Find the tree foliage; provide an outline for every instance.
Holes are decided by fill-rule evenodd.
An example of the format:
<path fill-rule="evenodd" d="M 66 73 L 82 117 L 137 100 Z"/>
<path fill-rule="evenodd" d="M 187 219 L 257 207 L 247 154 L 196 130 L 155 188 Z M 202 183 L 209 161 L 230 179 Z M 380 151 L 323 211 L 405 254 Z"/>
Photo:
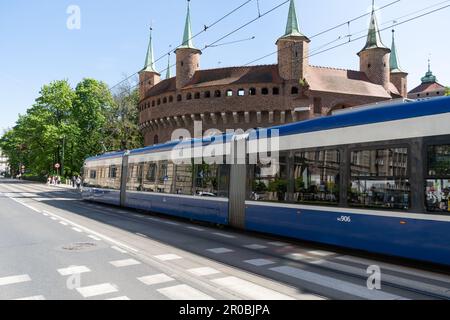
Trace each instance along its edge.
<path fill-rule="evenodd" d="M 112 95 L 108 87 L 105 83 L 92 79 L 84 79 L 73 90 L 67 80 L 53 82 L 43 86 L 34 105 L 29 108 L 25 115 L 21 115 L 13 128 L 5 132 L 0 141 L 0 147 L 9 158 L 10 166 L 14 174 L 18 173 L 23 165 L 28 173 L 40 176 L 44 176 L 55 173 L 54 165 L 58 163 L 63 165 L 66 175 L 79 173 L 85 158 L 107 151 L 121 150 L 139 147 L 142 145 L 142 138 L 138 129 L 138 93 L 128 85 L 116 95 Z"/>
<path fill-rule="evenodd" d="M 450 87 L 447 87 L 446 90 L 446 96 L 450 96 Z"/>

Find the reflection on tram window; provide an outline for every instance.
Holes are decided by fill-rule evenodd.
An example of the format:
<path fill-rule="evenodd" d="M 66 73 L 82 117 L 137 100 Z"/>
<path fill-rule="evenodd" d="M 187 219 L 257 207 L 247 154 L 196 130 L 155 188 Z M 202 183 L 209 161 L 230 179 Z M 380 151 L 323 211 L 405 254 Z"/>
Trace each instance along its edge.
<path fill-rule="evenodd" d="M 227 196 L 226 188 L 228 184 L 227 181 L 221 174 L 227 174 L 222 170 L 226 167 L 214 164 L 205 164 L 200 165 L 195 165 L 195 182 L 194 187 L 195 191 L 195 195 L 205 197 L 210 197 Z"/>
<path fill-rule="evenodd" d="M 428 176 L 435 177 L 450 177 L 450 145 L 441 145 L 439 146 L 432 146 L 428 148 Z"/>
<path fill-rule="evenodd" d="M 427 180 L 426 193 L 426 200 L 427 210 L 431 212 L 437 212 L 450 213 L 450 180 L 445 180 L 439 179 L 441 180 Z"/>
<path fill-rule="evenodd" d="M 288 182 L 287 171 L 287 154 L 281 154 L 278 161 L 273 160 L 269 163 L 260 163 L 254 166 L 254 172 L 250 173 L 253 177 L 251 178 L 251 189 L 250 200 L 260 201 L 283 202 L 287 201 Z"/>
<path fill-rule="evenodd" d="M 358 207 L 373 208 L 399 209 L 406 210 L 410 208 L 410 187 L 408 173 L 408 148 L 392 148 L 390 149 L 366 150 L 356 151 L 351 153 L 351 183 L 349 193 L 349 205 Z"/>
<path fill-rule="evenodd" d="M 450 213 L 450 145 L 439 145 L 437 146 L 430 146 L 428 149 L 428 165 L 427 170 L 428 174 L 426 186 L 426 207 L 429 212 L 440 213 Z"/>
<path fill-rule="evenodd" d="M 92 167 L 85 171 L 86 174 L 83 178 L 83 185 L 86 187 L 98 188 L 105 189 L 120 190 L 120 174 L 120 167 L 116 167 L 116 177 L 112 179 L 109 175 L 105 174 L 110 172 L 111 167 L 105 166 Z"/>
<path fill-rule="evenodd" d="M 127 190 L 134 191 L 143 191 L 144 188 L 143 183 L 143 164 L 141 163 L 132 163 L 134 164 L 129 164 L 128 169 L 128 171 Z"/>
<path fill-rule="evenodd" d="M 192 195 L 193 193 L 192 189 L 193 183 L 193 166 L 190 164 L 184 164 L 180 165 L 177 165 L 176 168 L 175 191 L 176 194 L 187 195 Z"/>
<path fill-rule="evenodd" d="M 296 152 L 294 156 L 294 176 L 295 182 L 294 189 L 294 201 L 301 203 L 324 204 L 337 204 L 339 201 L 339 187 L 340 179 L 339 175 L 340 167 L 340 155 L 338 150 L 329 150 L 328 151 L 306 152 Z"/>

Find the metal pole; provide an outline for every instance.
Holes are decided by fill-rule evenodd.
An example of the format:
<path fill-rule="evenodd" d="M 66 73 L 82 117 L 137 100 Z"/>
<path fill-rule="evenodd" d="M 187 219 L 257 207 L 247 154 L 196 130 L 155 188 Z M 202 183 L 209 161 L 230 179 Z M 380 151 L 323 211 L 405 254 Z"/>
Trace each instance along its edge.
<path fill-rule="evenodd" d="M 65 136 L 63 136 L 62 154 L 61 169 L 61 176 L 64 177 L 64 166 L 65 150 Z"/>

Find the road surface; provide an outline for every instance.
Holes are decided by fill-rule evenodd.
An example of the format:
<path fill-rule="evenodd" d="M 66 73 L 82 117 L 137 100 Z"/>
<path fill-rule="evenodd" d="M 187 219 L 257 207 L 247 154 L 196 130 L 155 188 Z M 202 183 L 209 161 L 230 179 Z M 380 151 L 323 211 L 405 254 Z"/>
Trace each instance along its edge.
<path fill-rule="evenodd" d="M 22 299 L 75 300 L 81 299 L 158 300 L 172 299 L 177 300 L 269 300 L 370 299 L 394 300 L 401 299 L 450 299 L 450 276 L 445 273 L 401 265 L 330 248 L 216 227 L 168 217 L 82 201 L 78 192 L 71 189 L 32 183 L 0 179 L 0 300 Z M 381 289 L 370 290 L 367 285 L 368 275 L 367 268 L 376 265 L 381 271 Z"/>

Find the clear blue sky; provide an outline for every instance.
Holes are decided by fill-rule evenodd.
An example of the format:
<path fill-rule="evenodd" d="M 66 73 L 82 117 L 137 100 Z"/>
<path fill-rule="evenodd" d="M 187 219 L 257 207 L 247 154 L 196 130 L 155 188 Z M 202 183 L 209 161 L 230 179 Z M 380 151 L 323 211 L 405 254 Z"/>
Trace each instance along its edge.
<path fill-rule="evenodd" d="M 112 85 L 143 67 L 148 40 L 149 25 L 153 20 L 155 56 L 160 56 L 181 42 L 186 8 L 185 0 L 33 0 L 0 0 L 0 37 L 1 41 L 0 58 L 0 130 L 14 125 L 19 113 L 24 113 L 33 103 L 42 85 L 56 79 L 68 79 L 73 86 L 85 76 L 102 80 Z M 450 7 L 438 13 L 397 27 L 397 44 L 401 65 L 409 74 L 409 90 L 418 85 L 427 68 L 427 59 L 431 53 L 432 69 L 442 84 L 450 86 L 450 72 L 448 31 L 450 27 Z M 275 40 L 284 33 L 288 8 L 287 4 L 228 38 L 224 42 L 249 38 L 255 35 L 255 40 L 206 50 L 201 59 L 201 68 L 241 65 L 275 50 Z M 296 0 L 297 10 L 302 31 L 309 36 L 370 11 L 371 0 Z M 245 0 L 191 0 L 193 29 L 195 33 L 241 4 Z M 207 32 L 194 39 L 195 44 L 201 49 L 257 15 L 257 0 L 252 2 Z M 365 40 L 360 40 L 335 50 L 312 57 L 311 64 L 355 69 L 359 67 L 357 52 L 363 47 Z M 390 26 L 392 20 L 434 4 L 443 0 L 401 0 L 400 2 L 378 13 L 379 23 L 384 27 Z M 366 30 L 369 23 L 369 16 L 350 24 L 350 31 L 346 26 L 311 40 L 311 49 L 317 48 L 341 36 Z M 66 26 L 68 5 L 77 4 L 81 10 L 81 30 L 69 30 Z M 262 13 L 284 0 L 259 0 Z M 381 34 L 387 47 L 391 45 L 391 31 L 387 30 Z M 267 64 L 276 62 L 276 54 L 257 63 Z M 166 67 L 167 61 L 165 57 L 157 66 L 160 71 Z M 377 0 L 379 8 L 392 0 Z"/>

